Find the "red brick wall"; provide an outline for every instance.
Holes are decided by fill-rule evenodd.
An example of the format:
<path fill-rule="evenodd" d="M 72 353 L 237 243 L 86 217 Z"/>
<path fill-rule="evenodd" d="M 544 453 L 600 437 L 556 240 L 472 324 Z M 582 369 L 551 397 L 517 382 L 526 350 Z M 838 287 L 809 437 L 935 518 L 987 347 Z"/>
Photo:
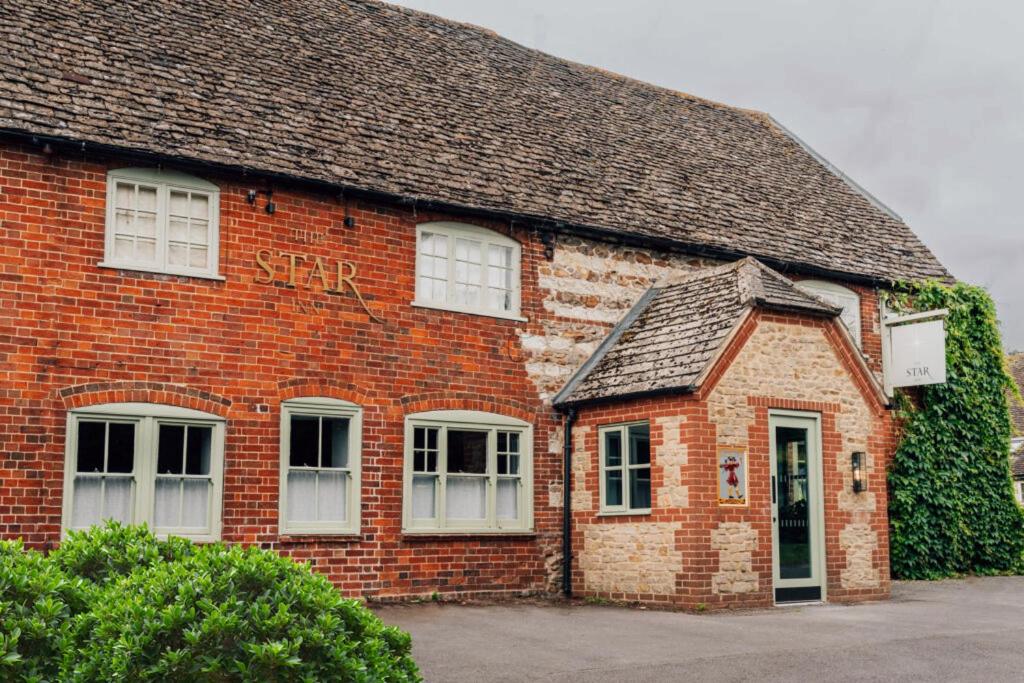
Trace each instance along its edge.
<path fill-rule="evenodd" d="M 5 369 L 0 401 L 0 533 L 44 548 L 60 540 L 66 412 L 72 407 L 111 401 L 146 401 L 195 407 L 227 418 L 222 538 L 278 549 L 314 563 L 349 594 L 375 596 L 439 592 L 543 590 L 549 581 L 544 560 L 560 550 L 560 510 L 548 505 L 547 483 L 560 477 L 560 456 L 546 452 L 547 435 L 557 418 L 539 402 L 518 353 L 517 322 L 413 307 L 415 224 L 454 217 L 418 212 L 413 208 L 352 202 L 347 208 L 356 226 L 345 228 L 346 205 L 333 197 L 275 186 L 273 215 L 244 201 L 247 190 L 264 186 L 230 177 L 207 177 L 221 187 L 220 228 L 222 281 L 97 268 L 104 249 L 106 171 L 131 164 L 43 156 L 28 148 L 0 145 L 0 289 L 0 365 Z M 528 420 L 535 425 L 535 536 L 411 539 L 401 534 L 403 418 L 406 413 L 443 408 L 490 410 Z M 362 531 L 360 538 L 277 536 L 280 401 L 305 394 L 348 399 L 364 407 Z M 360 292 L 384 324 L 371 321 L 353 296 L 253 282 L 261 272 L 252 259 L 257 248 L 355 261 Z M 536 236 L 515 229 L 511 234 L 523 243 L 523 316 L 535 320 L 544 314 L 536 292 L 536 263 L 544 251 Z M 308 230 L 325 235 L 322 241 L 304 244 L 295 238 Z M 462 219 L 509 234 L 509 226 Z"/>

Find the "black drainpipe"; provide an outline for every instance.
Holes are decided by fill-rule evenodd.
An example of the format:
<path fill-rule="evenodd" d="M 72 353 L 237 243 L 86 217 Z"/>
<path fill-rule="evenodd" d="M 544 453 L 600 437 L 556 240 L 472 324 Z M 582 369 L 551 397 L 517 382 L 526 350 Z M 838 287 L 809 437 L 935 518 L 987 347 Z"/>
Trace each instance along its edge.
<path fill-rule="evenodd" d="M 563 495 L 563 567 L 562 587 L 565 597 L 571 597 L 572 591 L 571 571 L 572 567 L 571 510 L 572 444 L 572 429 L 577 416 L 576 409 L 571 407 L 564 411 L 564 418 L 563 422 L 564 430 Z"/>

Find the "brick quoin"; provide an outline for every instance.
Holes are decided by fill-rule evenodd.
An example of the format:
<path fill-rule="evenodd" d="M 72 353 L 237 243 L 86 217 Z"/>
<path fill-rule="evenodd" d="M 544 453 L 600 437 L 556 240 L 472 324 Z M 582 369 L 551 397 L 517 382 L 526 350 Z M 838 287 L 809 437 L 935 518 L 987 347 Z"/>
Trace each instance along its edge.
<path fill-rule="evenodd" d="M 39 153 L 38 148 L 0 141 L 0 363 L 5 374 L 0 399 L 0 538 L 23 538 L 30 547 L 53 548 L 60 540 L 67 411 L 107 402 L 153 402 L 205 411 L 226 418 L 222 536 L 226 542 L 258 545 L 309 562 L 348 595 L 385 599 L 434 593 L 487 596 L 555 591 L 561 550 L 561 420 L 542 395 L 520 338 L 545 336 L 550 325 L 570 325 L 575 320 L 553 311 L 550 301 L 569 298 L 541 286 L 545 245 L 532 227 L 389 202 L 346 199 L 288 184 L 273 185 L 274 215 L 246 202 L 246 193 L 266 183 L 216 171 L 201 175 L 220 186 L 220 280 L 102 268 L 108 170 L 138 165 L 122 158 Z M 593 407 L 580 416 L 577 452 L 596 458 L 598 425 L 649 418 L 654 451 L 665 439 L 663 420 L 681 419 L 678 437 L 689 453 L 680 475 L 691 501 L 687 508 L 657 508 L 651 515 L 596 519 L 597 473 L 593 467 L 575 473 L 586 486 L 572 494 L 592 504 L 574 510 L 574 583 L 579 593 L 684 607 L 770 604 L 770 530 L 764 517 L 768 498 L 766 409 L 778 406 L 751 396 L 756 417 L 749 429 L 749 508 L 739 512 L 714 505 L 716 433 L 706 403 L 718 377 L 714 373 L 701 393 Z M 484 410 L 533 423 L 534 532 L 506 536 L 403 536 L 401 525 L 405 414 L 440 409 Z M 359 536 L 283 536 L 278 533 L 280 403 L 303 395 L 340 398 L 363 406 L 362 525 Z M 512 237 L 522 244 L 522 315 L 527 322 L 413 307 L 416 224 L 437 220 L 472 223 Z M 884 474 L 897 435 L 888 414 L 876 404 L 871 444 L 870 492 L 877 497 L 873 514 L 826 509 L 829 599 L 881 598 L 889 589 Z M 680 558 L 671 593 L 590 591 L 580 564 L 586 526 L 661 523 L 676 525 L 672 549 Z M 359 290 L 379 322 L 372 320 L 351 293 L 328 294 L 318 288 L 259 283 L 254 254 L 259 249 L 355 262 Z M 720 522 L 750 522 L 758 537 L 751 564 L 760 579 L 755 593 L 712 595 L 711 582 L 720 556 L 710 546 L 710 533 Z M 839 578 L 847 563 L 838 537 L 854 517 L 866 520 L 879 539 L 871 561 L 883 577 L 875 589 L 843 589 Z M 828 491 L 844 485 L 835 459 L 847 458 L 834 434 L 835 403 L 804 404 L 822 413 Z M 880 371 L 876 290 L 846 284 L 861 295 L 864 348 L 871 370 Z M 807 319 L 836 350 L 836 363 L 866 396 L 871 384 L 856 374 L 859 361 L 837 330 Z M 772 317 L 752 318 L 715 366 L 721 376 L 757 328 Z M 666 485 L 655 461 L 651 490 Z M 592 328 L 611 330 L 611 321 L 589 322 Z"/>

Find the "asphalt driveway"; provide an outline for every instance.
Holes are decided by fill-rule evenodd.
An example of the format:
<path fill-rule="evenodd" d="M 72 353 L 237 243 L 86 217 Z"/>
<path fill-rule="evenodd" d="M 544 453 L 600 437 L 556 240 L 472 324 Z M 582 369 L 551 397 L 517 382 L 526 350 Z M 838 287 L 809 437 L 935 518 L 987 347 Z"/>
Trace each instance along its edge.
<path fill-rule="evenodd" d="M 552 681 L 774 681 L 861 680 L 1024 681 L 1024 577 L 993 577 L 941 582 L 896 584 L 892 601 L 854 606 L 809 606 L 737 613 L 685 614 L 600 606 L 491 606 L 419 605 L 382 607 L 376 610 L 385 622 L 406 628 L 414 637 L 414 655 L 428 682 Z"/>

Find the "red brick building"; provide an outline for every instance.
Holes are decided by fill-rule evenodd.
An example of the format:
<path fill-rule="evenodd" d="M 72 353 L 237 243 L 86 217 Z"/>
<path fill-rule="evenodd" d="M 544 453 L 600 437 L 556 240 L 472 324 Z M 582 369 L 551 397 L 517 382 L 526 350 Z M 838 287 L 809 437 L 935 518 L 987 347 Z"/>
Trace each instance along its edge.
<path fill-rule="evenodd" d="M 674 604 L 770 604 L 773 600 L 878 598 L 889 591 L 884 468 L 893 447 L 893 424 L 875 375 L 882 370 L 877 295 L 894 280 L 949 276 L 905 224 L 768 117 L 633 81 L 537 53 L 476 28 L 375 2 L 308 0 L 288 4 L 22 3 L 4 9 L 0 30 L 10 56 L 0 61 L 0 535 L 51 548 L 65 532 L 109 517 L 199 539 L 258 544 L 310 561 L 348 594 L 367 596 L 575 592 Z M 687 292 L 657 317 L 649 307 L 680 287 Z M 629 344 L 667 334 L 661 347 Z"/>

